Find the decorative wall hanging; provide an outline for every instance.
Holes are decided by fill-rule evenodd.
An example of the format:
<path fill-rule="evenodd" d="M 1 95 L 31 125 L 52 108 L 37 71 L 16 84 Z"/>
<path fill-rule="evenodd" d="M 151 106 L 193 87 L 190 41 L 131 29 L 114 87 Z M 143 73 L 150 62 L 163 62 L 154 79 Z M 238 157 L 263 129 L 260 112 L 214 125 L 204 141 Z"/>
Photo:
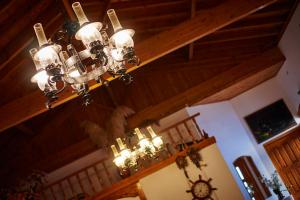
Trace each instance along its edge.
<path fill-rule="evenodd" d="M 206 164 L 201 164 L 202 160 L 201 156 L 199 152 L 196 148 L 190 148 L 187 153 L 187 156 L 179 156 L 176 159 L 176 163 L 179 169 L 182 169 L 184 172 L 184 174 L 188 181 L 191 185 L 191 189 L 186 191 L 188 193 L 192 193 L 193 197 L 193 200 L 204 200 L 209 199 L 214 200 L 211 196 L 213 191 L 218 189 L 213 187 L 212 187 L 210 183 L 213 180 L 210 178 L 207 180 L 203 180 L 201 176 L 202 175 L 199 175 L 199 179 L 196 181 L 192 181 L 189 176 L 186 168 L 188 167 L 188 162 L 187 157 L 188 156 L 194 165 L 201 170 L 202 167 L 207 166 Z"/>
<path fill-rule="evenodd" d="M 245 117 L 245 119 L 257 142 L 258 144 L 296 125 L 297 124 L 294 119 L 293 116 L 286 105 L 282 99 L 280 100 L 275 102 L 257 111 L 256 112 Z"/>
<path fill-rule="evenodd" d="M 217 188 L 213 188 L 210 183 L 212 180 L 210 177 L 207 181 L 202 179 L 201 175 L 199 175 L 199 179 L 198 180 L 194 182 L 190 180 L 189 180 L 192 184 L 191 190 L 187 190 L 188 193 L 192 193 L 193 197 L 193 200 L 205 200 L 209 199 L 213 200 L 213 198 L 211 196 L 213 191 L 216 190 L 217 190 Z"/>

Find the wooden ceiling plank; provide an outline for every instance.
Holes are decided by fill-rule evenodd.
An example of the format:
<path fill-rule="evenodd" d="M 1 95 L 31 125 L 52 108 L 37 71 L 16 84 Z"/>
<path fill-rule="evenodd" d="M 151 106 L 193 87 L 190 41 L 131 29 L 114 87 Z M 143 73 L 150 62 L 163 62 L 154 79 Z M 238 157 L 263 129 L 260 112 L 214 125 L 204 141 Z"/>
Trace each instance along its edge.
<path fill-rule="evenodd" d="M 132 71 L 153 61 L 165 55 L 201 38 L 243 18 L 277 1 L 275 0 L 267 0 L 245 1 L 228 0 L 217 6 L 210 9 L 201 11 L 199 15 L 175 27 L 168 31 L 164 32 L 136 45 L 136 51 L 142 62 L 141 62 L 140 66 L 128 66 L 128 72 Z M 2 131 L 41 113 L 46 111 L 44 104 L 44 98 L 39 90 L 24 97 L 11 102 L 8 104 L 0 107 L 0 131 Z M 68 88 L 61 96 L 54 106 L 62 104 L 78 96 L 72 93 L 71 89 Z M 95 84 L 90 87 L 91 90 L 101 86 L 101 84 Z M 107 79 L 111 80 L 114 78 L 110 77 Z"/>
<path fill-rule="evenodd" d="M 45 1 L 41 1 L 37 4 L 23 17 L 22 16 L 22 20 L 18 20 L 14 25 L 9 28 L 6 32 L 2 33 L 6 37 L 2 37 L 0 41 L 0 49 L 2 49 L 18 34 L 25 29 L 26 29 L 27 26 L 32 24 L 37 18 L 39 14 L 45 10 L 50 5 L 52 1 L 50 0 L 43 0 Z"/>
<path fill-rule="evenodd" d="M 249 15 L 277 1 L 274 0 L 267 0 L 245 1 L 241 1 L 229 0 L 211 9 L 201 11 L 201 13 L 193 19 L 187 21 L 169 30 L 140 43 L 140 44 L 136 46 L 136 51 L 140 58 L 142 62 L 140 66 L 135 66 L 130 68 L 129 71 L 131 71 L 137 68 L 153 61 L 175 50 L 187 45 L 216 31 Z"/>
<path fill-rule="evenodd" d="M 195 17 L 196 13 L 196 0 L 190 0 L 191 2 L 191 12 L 190 10 L 191 15 L 191 19 L 193 19 Z M 188 59 L 191 60 L 192 60 L 194 53 L 194 44 L 193 42 L 189 44 L 188 51 Z"/>
<path fill-rule="evenodd" d="M 0 71 L 2 71 L 4 67 L 5 67 L 13 61 L 18 56 L 22 57 L 21 53 L 27 48 L 34 42 L 34 39 L 33 34 L 32 37 L 30 39 L 26 39 L 23 34 L 22 36 L 24 36 L 12 41 L 6 49 L 6 51 L 1 54 L 0 57 Z M 57 23 L 59 19 L 62 19 L 62 14 L 59 13 L 48 22 L 44 27 L 45 31 L 46 31 L 51 28 Z M 9 67 L 9 71 L 10 71 L 16 68 L 14 64 L 13 66 Z M 12 54 L 7 55 L 5 52 L 12 52 Z M 32 30 L 32 34 L 35 33 Z"/>
<path fill-rule="evenodd" d="M 206 81 L 183 92 L 156 105 L 147 108 L 137 113 L 133 116 L 128 119 L 128 124 L 130 128 L 137 127 L 143 120 L 150 119 L 160 119 L 165 116 L 181 109 L 186 105 L 191 105 L 217 93 L 238 83 L 238 82 L 257 75 L 257 74 L 262 73 L 270 68 L 276 68 L 275 72 L 277 72 L 283 63 L 285 58 L 278 48 L 274 48 L 267 51 L 258 56 L 251 59 L 247 60 L 236 66 L 224 72 L 217 75 Z M 273 73 L 272 76 L 273 76 L 277 73 Z"/>

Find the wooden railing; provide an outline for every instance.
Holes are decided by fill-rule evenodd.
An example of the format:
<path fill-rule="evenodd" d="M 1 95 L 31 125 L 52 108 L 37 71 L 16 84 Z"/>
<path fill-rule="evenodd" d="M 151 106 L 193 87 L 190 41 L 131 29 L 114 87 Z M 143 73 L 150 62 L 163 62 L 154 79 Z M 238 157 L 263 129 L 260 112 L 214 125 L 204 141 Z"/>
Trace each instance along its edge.
<path fill-rule="evenodd" d="M 116 167 L 111 160 L 114 158 L 108 158 L 95 162 L 95 163 L 77 171 L 55 182 L 50 184 L 43 190 L 42 195 L 43 199 L 48 200 L 76 199 L 80 199 L 84 197 L 98 197 L 110 191 L 110 188 L 113 184 L 115 189 L 116 188 L 115 184 L 120 185 L 119 183 L 124 181 L 119 175 Z M 166 163 L 174 162 L 176 155 L 185 148 L 187 144 L 199 144 L 199 141 L 203 140 L 204 136 L 203 132 L 197 124 L 195 118 L 200 114 L 196 114 L 158 132 L 158 134 L 162 136 L 164 143 L 173 148 L 169 150 L 169 154 L 164 163 L 155 163 L 164 167 Z M 136 183 L 141 176 L 146 176 L 149 172 L 153 173 L 153 171 L 160 169 L 149 166 L 141 170 L 136 174 L 129 177 L 131 181 L 130 184 Z"/>

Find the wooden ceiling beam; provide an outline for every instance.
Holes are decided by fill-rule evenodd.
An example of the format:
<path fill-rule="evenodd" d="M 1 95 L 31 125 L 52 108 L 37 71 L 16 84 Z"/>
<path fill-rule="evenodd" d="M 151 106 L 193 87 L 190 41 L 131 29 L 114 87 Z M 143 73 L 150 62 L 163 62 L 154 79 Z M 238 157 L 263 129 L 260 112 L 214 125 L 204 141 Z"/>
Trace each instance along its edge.
<path fill-rule="evenodd" d="M 210 9 L 204 10 L 197 16 L 167 31 L 152 37 L 136 45 L 136 52 L 142 61 L 140 66 L 128 66 L 128 72 L 132 71 L 153 61 L 169 53 L 189 44 L 214 32 L 251 14 L 277 1 L 275 0 L 265 0 L 245 1 L 227 0 L 219 5 Z M 18 99 L 0 107 L 0 131 L 2 131 L 17 124 L 29 119 L 47 110 L 44 104 L 44 99 L 42 96 L 42 92 L 37 91 L 22 98 Z M 56 103 L 54 107 L 64 103 L 78 96 L 71 91 L 68 87 Z M 93 84 L 89 89 L 94 89 L 102 85 L 100 84 Z M 108 77 L 108 80 L 113 80 L 113 77 Z"/>
<path fill-rule="evenodd" d="M 33 9 L 28 12 L 25 16 L 20 19 L 12 26 L 9 29 L 2 33 L 0 33 L 6 36 L 4 37 L 2 37 L 0 41 L 0 49 L 3 49 L 15 36 L 23 31 L 28 26 L 32 25 L 37 18 L 39 14 L 45 10 L 50 5 L 52 1 L 50 0 L 43 0 L 45 1 L 41 1 L 33 7 Z"/>
<path fill-rule="evenodd" d="M 193 19 L 195 17 L 196 11 L 196 0 L 190 0 L 191 2 L 191 12 L 190 10 L 191 15 L 191 19 Z M 191 60 L 192 60 L 194 53 L 194 44 L 193 42 L 189 44 L 188 51 L 188 59 Z"/>
<path fill-rule="evenodd" d="M 156 36 L 150 38 L 140 43 L 136 47 L 136 51 L 140 58 L 142 62 L 140 66 L 129 67 L 129 72 L 137 68 L 153 61 L 175 50 L 187 45 L 216 31 L 247 16 L 277 1 L 275 0 L 267 0 L 245 1 L 241 1 L 229 0 L 211 9 L 204 10 L 197 16 L 192 19 L 180 24 L 173 28 Z"/>
<path fill-rule="evenodd" d="M 185 107 L 187 105 L 192 105 L 196 103 L 229 88 L 229 89 L 237 84 L 241 81 L 244 81 L 248 79 L 252 79 L 256 80 L 257 75 L 259 77 L 263 74 L 268 78 L 275 76 L 278 70 L 279 70 L 285 59 L 285 58 L 278 48 L 274 48 L 267 51 L 258 56 L 248 60 L 246 60 L 237 66 L 233 67 L 226 71 L 215 76 L 208 80 L 201 83 L 200 84 L 189 89 L 184 92 L 170 98 L 160 103 L 147 108 L 137 113 L 128 119 L 128 124 L 130 128 L 136 127 L 145 120 L 149 119 L 153 120 L 157 120 L 162 118 Z M 252 83 L 248 83 L 247 89 L 253 88 L 257 84 L 257 80 Z M 263 80 L 259 80 L 258 82 L 264 81 Z M 240 90 L 241 93 L 245 90 Z M 236 96 L 238 94 L 235 92 Z"/>

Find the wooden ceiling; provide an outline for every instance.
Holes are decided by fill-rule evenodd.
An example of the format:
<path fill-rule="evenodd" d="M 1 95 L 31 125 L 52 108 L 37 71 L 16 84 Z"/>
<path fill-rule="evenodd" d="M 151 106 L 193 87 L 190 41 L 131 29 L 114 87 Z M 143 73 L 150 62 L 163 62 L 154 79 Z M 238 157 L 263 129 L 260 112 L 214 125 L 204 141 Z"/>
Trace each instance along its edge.
<path fill-rule="evenodd" d="M 39 21 L 45 26 L 47 36 L 51 36 L 61 26 L 64 19 L 62 12 L 64 3 L 72 4 L 66 0 L 11 0 L 5 0 L 1 3 L 0 18 L 0 26 L 2 35 L 0 39 L 0 89 L 1 93 L 0 104 L 0 159 L 0 184 L 6 184 L 34 169 L 51 171 L 91 152 L 96 149 L 79 124 L 84 120 L 90 120 L 104 127 L 116 105 L 126 105 L 137 113 L 129 119 L 129 126 L 133 127 L 148 119 L 159 119 L 187 105 L 191 105 L 197 102 L 208 103 L 229 99 L 274 76 L 284 61 L 284 57 L 276 46 L 298 1 L 294 0 L 269 1 L 265 0 L 249 1 L 217 0 L 114 0 L 88 0 L 82 1 L 83 8 L 91 21 L 107 20 L 104 16 L 104 11 L 108 8 L 115 9 L 124 27 L 132 28 L 136 30 L 135 41 L 137 54 L 142 58 L 142 68 L 131 67 L 130 71 L 134 78 L 134 82 L 128 86 L 117 80 L 110 82 L 109 88 L 93 86 L 92 94 L 94 103 L 87 107 L 81 106 L 81 98 L 64 103 L 70 99 L 70 91 L 59 104 L 63 104 L 49 111 L 44 108 L 42 92 L 29 80 L 36 71 L 28 53 L 29 49 L 38 45 L 31 25 Z"/>

